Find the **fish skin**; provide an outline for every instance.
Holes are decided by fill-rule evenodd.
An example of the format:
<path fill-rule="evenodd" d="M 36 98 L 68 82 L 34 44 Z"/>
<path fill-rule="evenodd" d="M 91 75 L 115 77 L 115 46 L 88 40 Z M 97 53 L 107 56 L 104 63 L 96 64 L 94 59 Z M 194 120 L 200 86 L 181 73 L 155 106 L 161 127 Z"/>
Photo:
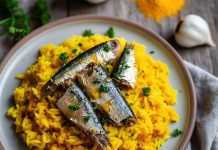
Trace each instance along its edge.
<path fill-rule="evenodd" d="M 107 73 L 107 72 L 100 64 L 94 63 L 90 63 L 84 70 L 77 73 L 77 78 L 80 85 L 84 90 L 89 97 L 92 103 L 94 103 L 100 111 L 107 115 L 108 118 L 110 118 L 109 121 L 115 125 L 120 126 L 127 125 L 125 126 L 130 126 L 134 125 L 136 121 L 136 117 L 131 109 L 128 105 L 124 97 L 114 83 Z M 103 92 L 99 92 L 99 89 L 102 85 L 108 87 L 109 91 L 105 93 Z M 96 77 L 99 81 L 98 85 L 94 83 L 96 79 Z"/>
<path fill-rule="evenodd" d="M 112 77 L 115 82 L 119 87 L 124 88 L 134 88 L 136 83 L 137 71 L 135 56 L 134 47 L 133 45 L 126 44 L 123 52 L 117 64 L 114 68 L 112 73 Z"/>
<path fill-rule="evenodd" d="M 41 88 L 41 93 L 42 98 L 46 97 L 54 92 L 61 83 L 64 83 L 64 80 L 71 79 L 73 80 L 76 74 L 76 72 L 80 71 L 86 67 L 86 65 L 90 63 L 91 62 L 96 61 L 102 65 L 111 64 L 111 65 L 115 63 L 116 59 L 119 54 L 120 46 L 120 44 L 118 40 L 112 40 L 105 42 L 93 47 L 75 58 L 76 59 L 71 60 L 67 65 L 62 68 Z M 109 52 L 104 51 L 103 49 L 105 44 L 107 44 L 110 50 Z M 92 56 L 94 55 L 96 56 L 96 60 L 93 60 Z"/>
<path fill-rule="evenodd" d="M 76 82 L 73 82 L 71 86 L 72 87 L 69 87 L 61 98 L 57 100 L 56 105 L 71 122 L 81 129 L 95 141 L 98 143 L 101 148 L 102 149 L 106 149 L 107 145 L 110 145 L 109 139 L 97 117 L 90 103 L 90 102 L 86 96 L 82 91 L 79 86 Z M 69 108 L 70 105 L 76 105 L 80 106 L 80 109 L 74 111 Z M 86 122 L 83 117 L 85 116 L 90 116 L 89 120 Z"/>

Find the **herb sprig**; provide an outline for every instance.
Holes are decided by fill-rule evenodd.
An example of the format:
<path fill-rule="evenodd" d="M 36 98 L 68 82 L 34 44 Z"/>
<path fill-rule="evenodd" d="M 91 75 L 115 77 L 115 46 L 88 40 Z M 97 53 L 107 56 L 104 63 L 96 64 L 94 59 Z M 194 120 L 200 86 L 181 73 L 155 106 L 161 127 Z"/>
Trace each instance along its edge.
<path fill-rule="evenodd" d="M 75 111 L 80 109 L 80 106 L 78 105 L 69 105 L 69 109 L 73 111 Z"/>
<path fill-rule="evenodd" d="M 182 130 L 177 129 L 173 130 L 173 132 L 171 134 L 172 137 L 176 137 L 182 134 L 184 132 L 180 131 Z"/>
<path fill-rule="evenodd" d="M 15 43 L 32 31 L 33 26 L 32 25 L 30 22 L 30 18 L 32 21 L 32 19 L 39 20 L 40 24 L 38 25 L 42 25 L 45 24 L 50 21 L 50 17 L 51 18 L 49 14 L 47 4 L 45 0 L 37 0 L 36 4 L 36 13 L 30 17 L 27 15 L 26 14 L 24 10 L 20 7 L 19 2 L 18 0 L 1 0 L 0 3 L 0 16 L 1 20 L 0 23 L 0 27 L 4 27 L 1 29 L 5 29 L 5 31 L 2 31 L 1 34 L 6 33 L 12 38 Z"/>
<path fill-rule="evenodd" d="M 107 36 L 111 38 L 114 38 L 115 37 L 115 33 L 113 27 L 109 27 L 109 28 L 106 33 Z"/>
<path fill-rule="evenodd" d="M 84 31 L 83 36 L 88 36 L 89 37 L 94 35 L 94 34 L 91 29 L 88 29 Z"/>
<path fill-rule="evenodd" d="M 1 2 L 1 6 L 4 6 L 4 15 L 5 13 L 4 19 L 0 21 L 0 26 L 6 28 L 6 33 L 7 33 L 12 37 L 14 41 L 18 41 L 19 40 L 29 33 L 30 33 L 32 29 L 30 23 L 29 18 L 25 13 L 24 11 L 20 6 L 17 0 L 2 0 Z"/>
<path fill-rule="evenodd" d="M 142 90 L 143 95 L 147 97 L 150 95 L 151 88 L 149 87 L 143 87 Z"/>
<path fill-rule="evenodd" d="M 83 116 L 83 120 L 86 122 L 88 122 L 90 118 L 90 116 Z"/>
<path fill-rule="evenodd" d="M 106 93 L 110 91 L 110 89 L 105 85 L 100 85 L 99 90 L 99 92 Z"/>
<path fill-rule="evenodd" d="M 93 82 L 93 84 L 97 84 L 101 83 L 101 82 L 97 77 Z"/>
<path fill-rule="evenodd" d="M 37 12 L 35 13 L 37 14 L 36 18 L 39 20 L 40 24 L 44 25 L 45 24 L 49 22 L 51 18 L 51 16 L 50 16 L 47 4 L 45 0 L 37 0 L 36 4 L 37 8 Z"/>
<path fill-rule="evenodd" d="M 103 47 L 103 49 L 104 51 L 109 52 L 110 50 L 109 46 L 107 45 L 109 44 L 105 44 Z"/>
<path fill-rule="evenodd" d="M 60 58 L 63 63 L 62 67 L 64 67 L 67 63 L 67 59 L 68 61 L 69 55 L 68 57 L 66 52 L 64 52 L 60 54 Z"/>

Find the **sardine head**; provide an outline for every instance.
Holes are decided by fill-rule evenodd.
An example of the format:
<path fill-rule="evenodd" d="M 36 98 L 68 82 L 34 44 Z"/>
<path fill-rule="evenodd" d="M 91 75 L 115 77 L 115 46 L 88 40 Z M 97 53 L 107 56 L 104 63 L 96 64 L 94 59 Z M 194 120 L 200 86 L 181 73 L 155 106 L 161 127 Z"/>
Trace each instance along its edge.
<path fill-rule="evenodd" d="M 111 51 L 114 53 L 115 57 L 117 57 L 119 53 L 120 48 L 120 44 L 118 40 L 114 39 L 116 40 L 112 40 L 108 41 L 108 45 Z"/>

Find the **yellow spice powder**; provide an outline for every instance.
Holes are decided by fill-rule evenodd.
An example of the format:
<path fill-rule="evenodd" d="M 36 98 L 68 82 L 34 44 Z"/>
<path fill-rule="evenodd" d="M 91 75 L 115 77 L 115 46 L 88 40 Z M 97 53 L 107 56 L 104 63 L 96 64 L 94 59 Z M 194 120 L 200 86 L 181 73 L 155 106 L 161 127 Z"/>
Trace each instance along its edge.
<path fill-rule="evenodd" d="M 184 6 L 185 0 L 136 0 L 136 2 L 140 10 L 146 17 L 155 19 L 158 23 L 163 18 L 174 15 Z"/>

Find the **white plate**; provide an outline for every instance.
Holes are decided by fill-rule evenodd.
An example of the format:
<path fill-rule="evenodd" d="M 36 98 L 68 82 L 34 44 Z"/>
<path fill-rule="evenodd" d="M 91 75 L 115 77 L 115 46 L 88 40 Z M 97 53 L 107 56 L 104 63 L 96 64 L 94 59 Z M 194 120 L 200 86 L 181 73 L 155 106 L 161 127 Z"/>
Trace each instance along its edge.
<path fill-rule="evenodd" d="M 178 103 L 173 107 L 175 107 L 181 119 L 176 123 L 171 124 L 170 127 L 172 130 L 177 128 L 183 131 L 183 135 L 175 138 L 171 138 L 165 142 L 165 144 L 160 148 L 163 150 L 167 150 L 184 149 L 188 142 L 193 131 L 196 109 L 196 103 L 193 85 L 191 78 L 180 57 L 170 45 L 164 40 L 150 31 L 140 26 L 122 19 L 112 17 L 100 16 L 78 16 L 67 18 L 53 22 L 38 29 L 31 33 L 17 44 L 16 44 L 3 61 L 0 67 L 0 111 L 0 140 L 4 148 L 8 150 L 14 150 L 23 149 L 26 147 L 21 138 L 16 133 L 11 119 L 7 118 L 5 115 L 9 107 L 13 104 L 12 95 L 13 90 L 19 85 L 19 81 L 15 79 L 15 75 L 24 72 L 32 64 L 36 61 L 39 49 L 42 45 L 50 43 L 58 44 L 65 39 L 69 38 L 74 34 L 79 35 L 86 29 L 92 29 L 95 33 L 104 34 L 108 27 L 113 26 L 117 37 L 124 37 L 129 41 L 136 41 L 145 45 L 146 45 L 148 52 L 152 50 L 156 52 L 152 55 L 155 60 L 160 60 L 167 64 L 170 70 L 169 80 L 174 89 L 180 90 L 183 92 L 178 92 L 178 97 L 177 95 Z"/>

